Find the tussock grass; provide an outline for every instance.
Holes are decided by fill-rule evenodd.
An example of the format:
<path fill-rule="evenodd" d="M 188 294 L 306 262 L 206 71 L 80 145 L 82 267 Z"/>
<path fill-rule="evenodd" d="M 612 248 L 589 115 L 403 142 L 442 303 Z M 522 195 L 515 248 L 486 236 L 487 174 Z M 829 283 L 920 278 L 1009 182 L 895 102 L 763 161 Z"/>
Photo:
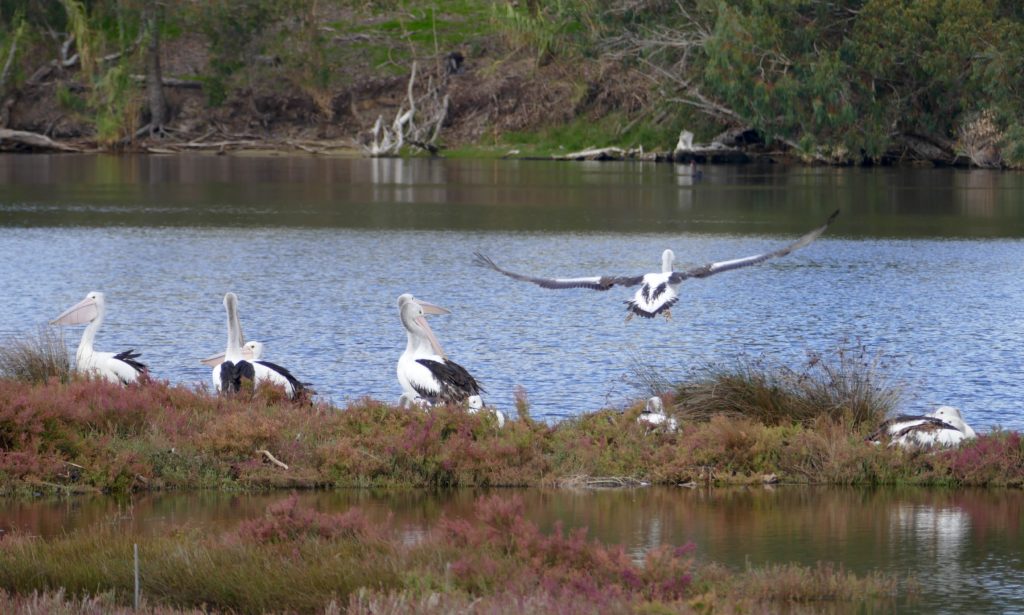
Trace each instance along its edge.
<path fill-rule="evenodd" d="M 6 338 L 0 346 L 0 378 L 9 378 L 31 383 L 44 383 L 52 378 L 66 383 L 71 377 L 71 367 L 67 348 L 60 328 L 43 325 L 38 328 L 35 334 Z"/>
<path fill-rule="evenodd" d="M 793 369 L 762 358 L 740 359 L 733 365 L 711 365 L 705 368 L 696 381 L 683 383 L 677 387 L 676 411 L 684 419 L 705 421 L 716 415 L 756 420 L 766 425 L 783 425 L 797 423 L 808 426 L 823 418 L 858 426 L 865 424 L 877 425 L 896 407 L 900 399 L 900 390 L 884 377 L 877 359 L 869 356 L 865 347 L 842 347 L 828 355 L 811 353 L 803 367 Z"/>
<path fill-rule="evenodd" d="M 368 613 L 552 613 L 633 612 L 646 608 L 659 612 L 772 612 L 784 604 L 807 603 L 868 604 L 894 594 L 895 580 L 878 576 L 858 577 L 830 567 L 777 566 L 735 572 L 696 561 L 693 545 L 665 545 L 648 551 L 640 562 L 619 545 L 606 545 L 589 538 L 585 530 L 566 532 L 557 527 L 547 535 L 525 517 L 522 500 L 514 494 L 479 498 L 469 519 L 443 519 L 417 541 L 409 542 L 387 519 L 371 520 L 357 509 L 334 515 L 297 506 L 294 497 L 267 511 L 265 518 L 226 530 L 184 530 L 173 536 L 136 537 L 116 527 L 90 528 L 46 541 L 19 535 L 4 537 L 0 558 L 0 608 L 6 613 L 118 613 L 132 599 L 132 543 L 140 543 L 141 587 L 146 603 L 143 613 L 207 612 Z M 265 528 L 275 528 L 269 541 Z M 697 608 L 694 600 L 712 608 Z"/>

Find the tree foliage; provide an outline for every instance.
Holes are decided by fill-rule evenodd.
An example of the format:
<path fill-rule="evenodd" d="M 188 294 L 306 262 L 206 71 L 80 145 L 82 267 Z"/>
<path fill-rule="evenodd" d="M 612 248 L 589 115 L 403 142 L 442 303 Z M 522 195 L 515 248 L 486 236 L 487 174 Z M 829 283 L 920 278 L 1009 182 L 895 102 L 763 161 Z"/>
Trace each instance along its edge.
<path fill-rule="evenodd" d="M 878 159 L 891 150 L 909 134 L 952 149 L 963 128 L 985 112 L 991 114 L 1000 130 L 997 139 L 1009 156 L 1019 156 L 1024 88 L 1024 20 L 1020 3 L 1007 0 L 696 0 L 679 3 L 667 16 L 675 21 L 656 30 L 648 29 L 645 45 L 638 45 L 649 60 L 670 71 L 666 74 L 703 108 L 741 120 L 771 138 L 777 138 L 811 152 L 826 150 L 834 157 Z M 678 64 L 682 53 L 690 56 L 685 68 Z M 703 29 L 705 37 L 691 36 Z"/>

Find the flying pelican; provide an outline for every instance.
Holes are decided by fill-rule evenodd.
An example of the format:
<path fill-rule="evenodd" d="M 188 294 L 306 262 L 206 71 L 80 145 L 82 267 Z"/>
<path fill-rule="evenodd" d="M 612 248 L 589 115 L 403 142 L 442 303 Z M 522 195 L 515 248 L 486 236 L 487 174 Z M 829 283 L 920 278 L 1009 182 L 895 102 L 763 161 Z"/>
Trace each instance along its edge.
<path fill-rule="evenodd" d="M 421 399 L 431 404 L 442 403 L 466 403 L 477 410 L 483 405 L 480 396 L 482 388 L 468 371 L 458 364 L 448 359 L 425 318 L 426 314 L 449 314 L 449 310 L 414 298 L 411 294 L 403 294 L 398 299 L 400 319 L 407 332 L 407 346 L 397 364 L 397 376 L 403 390 L 403 400 L 414 401 Z"/>
<path fill-rule="evenodd" d="M 930 413 L 919 416 L 901 415 L 883 422 L 878 429 L 867 438 L 871 442 L 879 443 L 883 437 L 890 440 L 890 446 L 897 445 L 906 448 L 930 448 L 936 446 L 958 446 L 963 442 L 977 437 L 976 432 L 963 420 L 960 410 L 951 406 L 942 406 Z"/>
<path fill-rule="evenodd" d="M 94 350 L 93 345 L 96 334 L 103 321 L 105 313 L 105 295 L 101 292 L 91 291 L 83 300 L 61 313 L 51 324 L 62 325 L 74 325 L 89 323 L 84 332 L 76 354 L 76 371 L 83 373 L 92 373 L 114 383 L 127 384 L 137 382 L 140 375 L 148 371 L 146 365 L 136 360 L 140 355 L 132 349 L 115 354 L 110 352 L 98 352 Z"/>
<path fill-rule="evenodd" d="M 675 418 L 669 417 L 665 414 L 662 398 L 654 396 L 647 401 L 644 409 L 637 418 L 638 421 L 647 423 L 654 427 L 663 427 L 670 431 L 676 431 L 678 424 Z"/>
<path fill-rule="evenodd" d="M 711 263 L 683 271 L 673 271 L 675 253 L 667 248 L 662 255 L 662 272 L 630 276 L 600 276 L 569 278 L 541 278 L 515 273 L 501 268 L 490 258 L 476 251 L 473 264 L 491 269 L 517 280 L 531 282 L 544 288 L 553 289 L 585 288 L 602 291 L 608 290 L 616 285 L 630 287 L 640 285 L 633 298 L 626 302 L 628 314 L 625 320 L 630 321 L 634 315 L 650 319 L 662 314 L 668 319 L 672 318 L 670 309 L 678 300 L 677 286 L 687 278 L 703 278 L 719 273 L 758 264 L 773 258 L 784 256 L 811 243 L 821 235 L 839 214 L 837 209 L 824 224 L 801 237 L 796 241 L 777 250 L 748 257 Z"/>
<path fill-rule="evenodd" d="M 266 382 L 283 387 L 288 397 L 292 398 L 305 389 L 305 385 L 299 381 L 286 369 L 273 363 L 259 359 L 263 351 L 263 345 L 258 342 L 251 342 L 247 351 L 241 344 L 242 333 L 237 307 L 238 303 L 236 294 L 229 292 L 224 296 L 224 303 L 227 315 L 228 338 L 223 360 L 212 368 L 212 376 L 215 388 L 220 392 L 239 392 L 242 379 L 249 379 L 256 385 L 262 382 Z M 218 357 L 216 355 L 202 361 L 211 361 Z"/>

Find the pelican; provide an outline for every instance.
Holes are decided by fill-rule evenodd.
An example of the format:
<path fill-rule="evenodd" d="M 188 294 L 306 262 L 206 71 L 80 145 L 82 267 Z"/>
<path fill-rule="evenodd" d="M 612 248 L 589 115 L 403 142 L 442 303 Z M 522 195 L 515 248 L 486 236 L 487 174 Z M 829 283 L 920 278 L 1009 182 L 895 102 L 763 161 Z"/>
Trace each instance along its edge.
<path fill-rule="evenodd" d="M 247 361 L 252 361 L 259 360 L 262 356 L 264 352 L 264 347 L 263 343 L 256 341 L 248 341 L 242 347 L 242 358 Z M 226 353 L 222 352 L 200 359 L 201 363 L 212 368 L 224 362 Z"/>
<path fill-rule="evenodd" d="M 629 287 L 640 285 L 633 298 L 626 302 L 628 312 L 626 322 L 635 316 L 650 319 L 663 314 L 667 320 L 671 318 L 671 309 L 678 301 L 677 287 L 684 280 L 690 278 L 704 278 L 719 273 L 758 264 L 770 259 L 784 256 L 811 243 L 822 234 L 839 214 L 837 209 L 824 224 L 801 237 L 796 241 L 777 250 L 743 258 L 715 262 L 683 271 L 673 271 L 675 255 L 671 248 L 663 251 L 661 272 L 630 276 L 600 276 L 569 278 L 541 278 L 515 273 L 501 268 L 490 258 L 477 251 L 474 255 L 474 265 L 492 269 L 516 280 L 531 282 L 545 288 L 554 289 L 585 288 L 602 291 L 608 290 L 615 285 Z"/>
<path fill-rule="evenodd" d="M 74 325 L 89 323 L 84 332 L 76 354 L 76 371 L 99 376 L 112 383 L 128 384 L 137 382 L 140 375 L 147 372 L 147 366 L 136 360 L 140 355 L 132 349 L 118 353 L 94 351 L 93 344 L 96 334 L 103 321 L 105 313 L 105 295 L 101 292 L 91 291 L 83 300 L 61 313 L 51 324 L 62 325 Z"/>
<path fill-rule="evenodd" d="M 238 303 L 237 296 L 229 291 L 224 298 L 224 305 L 226 310 L 228 334 L 225 353 L 221 356 L 216 355 L 203 360 L 204 363 L 215 361 L 219 358 L 223 359 L 212 368 L 212 376 L 214 385 L 218 392 L 239 392 L 243 378 L 251 380 L 256 385 L 265 382 L 283 387 L 288 397 L 293 398 L 305 389 L 305 385 L 296 379 L 287 369 L 267 361 L 259 360 L 263 353 L 263 345 L 258 342 L 249 342 L 244 349 L 241 343 L 242 333 L 237 307 Z"/>
<path fill-rule="evenodd" d="M 678 424 L 675 418 L 669 417 L 665 414 L 662 398 L 653 395 L 646 403 L 644 409 L 636 419 L 640 422 L 644 422 L 654 427 L 663 427 L 670 431 L 676 431 Z"/>
<path fill-rule="evenodd" d="M 890 440 L 890 446 L 897 445 L 906 448 L 924 448 L 958 446 L 965 441 L 976 438 L 978 434 L 963 420 L 960 410 L 951 406 L 942 406 L 930 413 L 919 416 L 901 415 L 883 422 L 877 430 L 868 437 L 869 441 L 879 443 L 883 437 Z"/>
<path fill-rule="evenodd" d="M 412 401 L 423 400 L 431 404 L 442 403 L 465 403 L 478 409 L 483 406 L 481 396 L 482 388 L 468 371 L 458 364 L 448 359 L 425 318 L 426 314 L 449 314 L 449 310 L 415 298 L 410 294 L 403 294 L 398 299 L 400 319 L 407 332 L 407 346 L 397 363 L 397 376 L 403 390 L 403 400 Z"/>

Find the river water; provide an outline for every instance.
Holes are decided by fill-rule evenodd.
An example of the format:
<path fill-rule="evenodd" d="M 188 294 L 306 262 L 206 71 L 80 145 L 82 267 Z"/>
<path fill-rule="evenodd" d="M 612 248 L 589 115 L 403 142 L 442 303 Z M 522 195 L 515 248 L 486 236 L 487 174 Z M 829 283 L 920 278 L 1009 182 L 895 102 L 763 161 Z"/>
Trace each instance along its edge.
<path fill-rule="evenodd" d="M 1024 427 L 1021 398 L 1024 285 L 1024 175 L 989 171 L 742 166 L 706 168 L 703 180 L 694 183 L 686 168 L 668 164 L 200 156 L 0 156 L 0 337 L 29 333 L 94 289 L 107 293 L 108 315 L 96 343 L 99 350 L 137 349 L 156 377 L 183 383 L 208 383 L 211 374 L 197 359 L 224 349 L 223 293 L 237 292 L 245 337 L 265 342 L 268 358 L 289 368 L 336 404 L 366 396 L 396 401 L 400 393 L 394 366 L 406 343 L 394 300 L 404 291 L 449 308 L 454 313 L 431 321 L 449 356 L 469 369 L 487 389 L 486 401 L 508 409 L 518 386 L 527 391 L 535 414 L 552 420 L 646 396 L 636 371 L 652 372 L 670 381 L 712 364 L 732 364 L 744 357 L 762 357 L 796 367 L 811 353 L 861 345 L 904 390 L 903 410 L 917 413 L 940 403 L 958 405 L 975 428 Z M 671 321 L 623 322 L 631 289 L 550 291 L 471 266 L 472 252 L 481 250 L 509 269 L 541 275 L 634 274 L 658 270 L 662 249 L 674 248 L 680 267 L 758 253 L 791 240 L 819 224 L 837 207 L 843 212 L 827 235 L 805 250 L 760 266 L 684 283 Z M 81 332 L 74 327 L 66 333 L 72 350 Z"/>
<path fill-rule="evenodd" d="M 694 544 L 696 557 L 738 569 L 751 565 L 794 562 L 813 567 L 819 561 L 837 563 L 859 575 L 878 570 L 916 583 L 919 589 L 911 600 L 904 582 L 895 606 L 902 612 L 935 613 L 1003 613 L 1024 611 L 1024 492 L 1013 490 L 842 489 L 788 486 L 776 488 L 692 490 L 673 487 L 603 491 L 500 490 L 501 497 L 522 497 L 526 516 L 548 531 L 559 521 L 568 529 L 587 527 L 589 536 L 608 544 L 621 544 L 639 559 L 646 550 L 662 545 Z M 141 537 L 192 527 L 225 532 L 243 520 L 262 517 L 266 506 L 287 496 L 199 493 L 187 495 L 149 495 L 122 501 L 100 496 L 45 503 L 0 502 L 0 528 L 51 537 L 69 531 L 113 524 Z M 442 516 L 472 518 L 474 502 L 482 493 L 467 490 L 453 492 L 340 490 L 299 494 L 301 503 L 323 511 L 340 512 L 357 505 L 372 518 L 392 517 L 393 526 L 409 541 L 417 541 Z"/>

